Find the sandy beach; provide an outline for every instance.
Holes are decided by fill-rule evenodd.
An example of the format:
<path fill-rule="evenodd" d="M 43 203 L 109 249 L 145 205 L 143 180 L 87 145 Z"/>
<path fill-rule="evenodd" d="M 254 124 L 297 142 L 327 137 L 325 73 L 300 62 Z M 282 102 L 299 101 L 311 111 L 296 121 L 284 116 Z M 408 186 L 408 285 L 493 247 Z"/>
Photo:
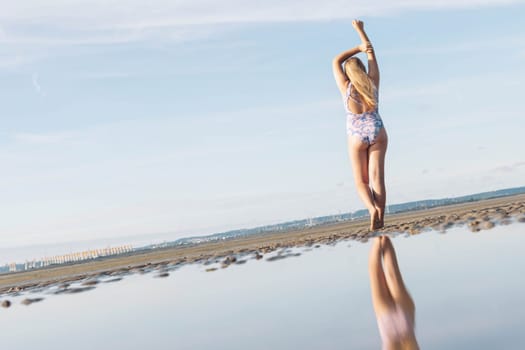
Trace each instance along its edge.
<path fill-rule="evenodd" d="M 424 231 L 435 230 L 443 233 L 452 226 L 463 225 L 472 232 L 489 229 L 497 225 L 504 225 L 516 221 L 525 222 L 525 194 L 480 201 L 397 214 L 387 216 L 383 230 L 371 233 L 368 229 L 369 223 L 367 219 L 346 222 L 281 233 L 270 233 L 216 243 L 208 243 L 190 247 L 171 248 L 110 258 L 89 262 L 10 274 L 0 275 L 0 297 L 32 289 L 61 285 L 66 293 L 69 283 L 87 280 L 83 283 L 85 290 L 93 286 L 98 277 L 118 279 L 122 276 L 132 273 L 156 272 L 158 277 L 169 276 L 169 271 L 184 264 L 197 263 L 207 265 L 220 262 L 224 268 L 232 264 L 243 262 L 246 258 L 265 259 L 265 254 L 290 247 L 314 247 L 324 244 L 333 244 L 345 239 L 365 241 L 372 236 L 383 233 L 399 233 L 418 234 Z M 209 272 L 217 269 L 210 267 Z M 285 252 L 282 257 L 287 257 Z"/>

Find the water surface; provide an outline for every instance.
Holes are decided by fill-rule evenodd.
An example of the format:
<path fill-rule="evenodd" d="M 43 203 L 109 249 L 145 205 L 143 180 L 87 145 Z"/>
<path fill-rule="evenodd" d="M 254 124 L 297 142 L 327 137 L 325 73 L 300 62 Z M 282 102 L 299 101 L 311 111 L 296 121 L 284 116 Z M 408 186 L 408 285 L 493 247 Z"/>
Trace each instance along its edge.
<path fill-rule="evenodd" d="M 325 246 L 307 251 L 303 248 L 296 249 L 302 256 L 273 261 L 249 260 L 243 265 L 235 265 L 212 272 L 204 271 L 211 266 L 190 265 L 171 272 L 168 278 L 154 278 L 155 273 L 127 276 L 120 282 L 98 284 L 94 290 L 73 295 L 53 295 L 47 292 L 33 293 L 9 298 L 14 304 L 8 309 L 0 308 L 1 349 L 232 349 L 380 349 L 380 340 L 371 301 L 368 274 L 368 255 L 371 243 L 344 241 L 334 246 Z M 525 293 L 524 224 L 517 223 L 471 234 L 466 228 L 456 228 L 444 234 L 429 232 L 410 237 L 398 236 L 392 239 L 404 280 L 416 304 L 416 332 L 421 349 L 523 349 L 525 338 L 521 325 L 525 315 L 522 298 Z M 44 297 L 43 301 L 26 306 L 19 303 L 26 297 Z"/>

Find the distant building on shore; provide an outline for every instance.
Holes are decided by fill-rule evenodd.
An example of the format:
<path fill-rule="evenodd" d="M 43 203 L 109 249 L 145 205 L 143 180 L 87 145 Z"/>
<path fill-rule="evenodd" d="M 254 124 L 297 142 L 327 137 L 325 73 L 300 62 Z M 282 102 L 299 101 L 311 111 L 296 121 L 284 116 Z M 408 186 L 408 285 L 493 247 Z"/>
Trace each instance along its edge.
<path fill-rule="evenodd" d="M 52 265 L 66 264 L 79 262 L 87 260 L 90 260 L 132 252 L 135 249 L 130 245 L 121 245 L 123 246 L 109 247 L 101 249 L 97 249 L 65 254 L 46 257 L 36 260 L 27 261 L 24 263 L 18 264 L 14 262 L 7 264 L 0 268 L 0 273 L 15 272 L 24 271 L 46 267 Z"/>
<path fill-rule="evenodd" d="M 10 263 L 9 266 L 9 272 L 16 272 L 17 270 L 17 264 L 15 263 Z"/>

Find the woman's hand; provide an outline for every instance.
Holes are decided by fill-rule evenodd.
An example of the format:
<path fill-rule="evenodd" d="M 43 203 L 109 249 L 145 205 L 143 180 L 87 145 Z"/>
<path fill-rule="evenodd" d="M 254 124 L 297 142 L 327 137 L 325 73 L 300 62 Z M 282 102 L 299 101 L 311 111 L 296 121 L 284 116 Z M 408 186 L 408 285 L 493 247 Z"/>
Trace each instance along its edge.
<path fill-rule="evenodd" d="M 363 42 L 358 46 L 361 52 L 372 53 L 373 51 L 373 47 L 371 43 L 369 42 Z"/>
<path fill-rule="evenodd" d="M 352 21 L 352 25 L 357 32 L 364 30 L 364 23 L 361 21 L 356 19 Z"/>

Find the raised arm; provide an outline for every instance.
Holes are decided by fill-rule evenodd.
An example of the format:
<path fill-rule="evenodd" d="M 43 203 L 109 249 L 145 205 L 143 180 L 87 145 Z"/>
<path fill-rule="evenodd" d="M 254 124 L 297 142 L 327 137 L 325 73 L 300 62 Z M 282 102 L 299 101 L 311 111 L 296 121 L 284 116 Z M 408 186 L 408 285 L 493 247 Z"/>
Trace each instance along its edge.
<path fill-rule="evenodd" d="M 374 50 L 368 37 L 365 31 L 363 21 L 355 20 L 351 23 L 357 32 L 362 42 L 361 46 L 362 45 L 366 45 L 366 49 L 368 64 L 368 74 L 371 80 L 373 81 L 377 88 L 379 88 L 379 83 L 380 77 L 378 65 Z"/>
<path fill-rule="evenodd" d="M 337 85 L 342 95 L 345 95 L 346 91 L 346 87 L 348 79 L 342 67 L 343 62 L 349 58 L 366 49 L 366 46 L 360 45 L 353 48 L 343 52 L 339 54 L 333 59 L 332 66 L 334 77 Z"/>

